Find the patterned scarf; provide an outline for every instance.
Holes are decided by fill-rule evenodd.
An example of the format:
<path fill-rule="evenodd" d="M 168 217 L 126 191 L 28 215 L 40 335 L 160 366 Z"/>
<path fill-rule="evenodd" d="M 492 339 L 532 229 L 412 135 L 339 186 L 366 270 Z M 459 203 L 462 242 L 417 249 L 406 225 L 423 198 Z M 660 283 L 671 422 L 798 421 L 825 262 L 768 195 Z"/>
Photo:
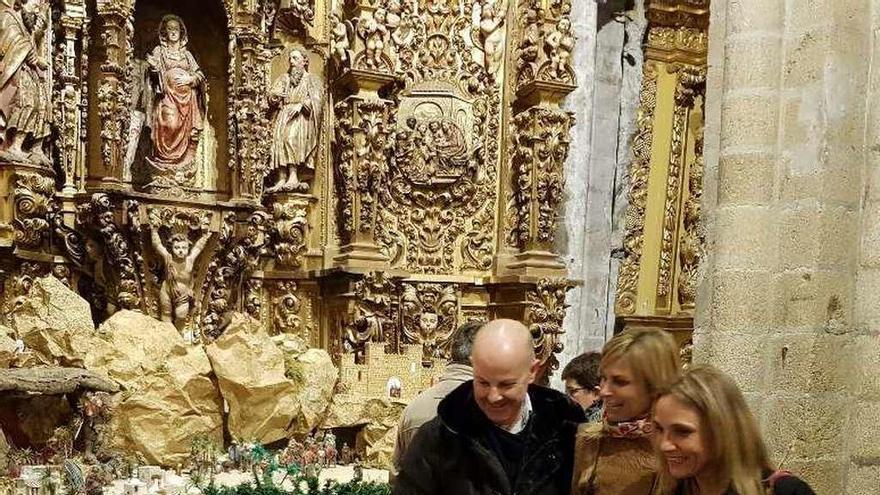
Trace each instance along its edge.
<path fill-rule="evenodd" d="M 618 438 L 637 439 L 651 435 L 654 431 L 654 426 L 652 421 L 647 417 L 643 417 L 628 421 L 612 424 L 605 421 L 603 425 L 603 432 L 607 435 L 614 438 Z"/>

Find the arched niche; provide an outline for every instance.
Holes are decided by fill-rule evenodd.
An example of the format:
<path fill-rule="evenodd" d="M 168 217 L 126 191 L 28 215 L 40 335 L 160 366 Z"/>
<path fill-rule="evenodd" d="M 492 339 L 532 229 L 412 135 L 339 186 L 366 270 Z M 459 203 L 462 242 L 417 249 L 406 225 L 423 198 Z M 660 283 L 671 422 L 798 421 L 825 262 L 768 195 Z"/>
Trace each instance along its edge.
<path fill-rule="evenodd" d="M 198 163 L 206 165 L 182 192 L 186 196 L 204 199 L 253 198 L 258 195 L 267 137 L 264 119 L 269 56 L 267 48 L 274 10 L 270 5 L 241 0 L 93 0 L 86 5 L 90 15 L 88 62 L 88 182 L 92 187 L 103 188 L 109 186 L 142 190 L 154 181 L 154 170 L 148 173 L 142 170 L 143 158 L 150 150 L 149 108 L 141 113 L 142 125 L 137 122 L 135 110 L 144 108 L 143 100 L 154 96 L 139 84 L 146 69 L 144 60 L 158 43 L 158 28 L 164 16 L 170 14 L 180 17 L 187 29 L 187 48 L 204 74 L 207 85 L 207 123 L 197 152 L 208 159 Z M 172 188 L 159 193 L 180 198 L 179 192 Z M 139 144 L 138 149 L 129 144 L 136 140 Z"/>
<path fill-rule="evenodd" d="M 205 76 L 207 85 L 205 122 L 196 155 L 197 167 L 193 188 L 210 193 L 217 192 L 222 195 L 230 193 L 228 111 L 228 77 L 230 61 L 227 16 L 220 1 L 190 0 L 143 0 L 137 2 L 134 9 L 133 50 L 135 70 L 133 77 L 133 90 L 143 89 L 142 94 L 132 94 L 133 98 L 153 98 L 150 87 L 139 88 L 137 83 L 142 77 L 148 55 L 159 43 L 158 33 L 161 20 L 167 15 L 176 15 L 183 20 L 188 36 L 187 47 Z M 142 162 L 150 144 L 149 129 L 146 125 L 142 128 L 139 138 L 139 148 L 131 168 L 131 181 L 136 188 L 150 183 L 149 170 Z"/>

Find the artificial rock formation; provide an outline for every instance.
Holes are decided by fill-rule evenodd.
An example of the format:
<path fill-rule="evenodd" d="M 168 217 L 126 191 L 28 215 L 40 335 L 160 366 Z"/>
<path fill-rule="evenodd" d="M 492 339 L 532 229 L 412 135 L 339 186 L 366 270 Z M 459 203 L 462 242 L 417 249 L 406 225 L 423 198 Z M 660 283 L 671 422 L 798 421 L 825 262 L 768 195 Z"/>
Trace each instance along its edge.
<path fill-rule="evenodd" d="M 85 364 L 88 369 L 99 371 L 128 388 L 132 388 L 144 375 L 157 371 L 165 363 L 165 359 L 173 353 L 178 355 L 185 351 L 185 343 L 173 325 L 133 311 L 124 310 L 115 314 L 100 326 L 91 342 L 92 346 L 85 359 Z"/>
<path fill-rule="evenodd" d="M 36 278 L 30 291 L 12 301 L 7 301 L 7 307 L 11 306 L 10 323 L 16 334 L 35 355 L 38 361 L 44 364 L 82 367 L 85 363 L 85 354 L 90 348 L 90 342 L 94 331 L 89 304 L 55 277 Z"/>
<path fill-rule="evenodd" d="M 149 463 L 174 467 L 184 462 L 190 453 L 193 438 L 204 437 L 216 445 L 223 445 L 223 428 L 222 403 L 217 386 L 212 375 L 211 364 L 202 348 L 177 346 L 165 357 L 154 371 L 131 382 L 131 393 L 123 394 L 123 398 L 114 411 L 110 425 L 114 435 L 114 446 L 124 451 L 141 453 Z"/>
<path fill-rule="evenodd" d="M 206 348 L 219 384 L 220 391 L 229 409 L 228 424 L 229 432 L 233 438 L 264 443 L 269 443 L 285 438 L 292 421 L 299 411 L 299 403 L 296 397 L 298 386 L 288 377 L 284 354 L 260 327 L 256 321 L 244 315 L 236 314 L 222 336 Z"/>
<path fill-rule="evenodd" d="M 302 378 L 297 395 L 299 403 L 299 413 L 294 417 L 294 421 L 291 427 L 291 433 L 305 434 L 311 431 L 323 421 L 332 400 L 335 387 L 339 374 L 338 369 L 333 365 L 330 355 L 322 349 L 310 349 L 305 352 L 294 357 L 295 365 L 299 368 Z"/>
<path fill-rule="evenodd" d="M 364 400 L 361 396 L 346 394 L 338 394 L 334 397 L 323 426 L 327 428 L 346 427 L 359 427 L 360 431 L 357 437 L 357 450 L 364 453 L 364 460 L 367 466 L 385 469 L 390 468 L 396 439 L 396 430 L 400 415 L 406 406 L 406 402 L 400 400 L 383 398 L 373 398 Z"/>
<path fill-rule="evenodd" d="M 11 330 L 0 325 L 0 369 L 9 367 L 15 361 L 16 355 L 16 341 L 10 337 Z"/>

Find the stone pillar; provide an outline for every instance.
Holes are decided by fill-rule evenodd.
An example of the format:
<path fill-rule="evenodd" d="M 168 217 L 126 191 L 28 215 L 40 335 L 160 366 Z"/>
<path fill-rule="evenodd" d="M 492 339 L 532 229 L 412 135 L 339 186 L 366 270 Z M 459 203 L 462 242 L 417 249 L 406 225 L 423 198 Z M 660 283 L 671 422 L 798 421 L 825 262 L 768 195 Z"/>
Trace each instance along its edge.
<path fill-rule="evenodd" d="M 700 289 L 694 330 L 695 361 L 714 364 L 733 376 L 745 392 L 760 422 L 773 459 L 806 478 L 818 493 L 876 494 L 880 438 L 877 433 L 880 392 L 876 383 L 879 343 L 876 334 L 877 283 L 874 238 L 876 219 L 874 180 L 876 166 L 867 161 L 865 136 L 877 140 L 865 125 L 867 84 L 876 80 L 864 60 L 871 54 L 871 3 L 857 0 L 768 2 L 757 0 L 713 0 L 707 126 L 707 135 L 720 134 L 719 140 L 707 140 L 706 195 L 704 203 L 713 255 L 705 261 L 706 276 Z"/>

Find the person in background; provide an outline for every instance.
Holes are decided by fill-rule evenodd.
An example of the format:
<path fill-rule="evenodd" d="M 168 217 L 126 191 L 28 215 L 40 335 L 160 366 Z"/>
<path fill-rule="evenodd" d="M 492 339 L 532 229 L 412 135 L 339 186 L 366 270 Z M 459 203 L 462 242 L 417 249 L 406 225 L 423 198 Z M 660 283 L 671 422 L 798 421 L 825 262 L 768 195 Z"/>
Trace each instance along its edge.
<path fill-rule="evenodd" d="M 604 403 L 603 422 L 580 425 L 576 438 L 574 474 L 572 481 L 572 494 L 585 495 L 650 495 L 657 487 L 656 461 L 651 440 L 654 425 L 649 417 L 652 403 L 658 393 L 679 378 L 681 372 L 678 349 L 672 336 L 662 330 L 634 328 L 616 335 L 604 345 L 600 365 L 600 396 Z"/>
<path fill-rule="evenodd" d="M 602 409 L 602 403 L 599 393 L 599 366 L 602 355 L 598 352 L 593 351 L 581 354 L 574 358 L 564 367 L 561 377 L 564 381 L 566 393 L 583 408 L 588 422 L 601 421 Z"/>
<path fill-rule="evenodd" d="M 659 463 L 660 484 L 667 489 L 662 493 L 674 495 L 814 495 L 813 491 L 805 482 L 785 471 L 777 471 L 770 460 L 756 423 L 740 391 L 731 378 L 713 367 L 697 366 L 690 369 L 677 381 L 661 392 L 653 406 L 654 442 Z"/>
<path fill-rule="evenodd" d="M 452 338 L 450 349 L 450 361 L 437 383 L 417 396 L 403 411 L 398 427 L 397 438 L 393 457 L 395 468 L 399 468 L 399 464 L 404 455 L 409 444 L 419 428 L 437 415 L 437 408 L 441 400 L 461 384 L 473 379 L 473 370 L 471 366 L 470 357 L 474 338 L 477 332 L 485 322 L 472 320 L 465 323 L 458 328 Z"/>
<path fill-rule="evenodd" d="M 437 417 L 420 428 L 400 463 L 400 471 L 392 484 L 392 493 L 399 495 L 485 495 L 509 494 L 528 495 L 569 495 L 574 437 L 578 422 L 583 421 L 583 411 L 562 393 L 533 384 L 540 368 L 540 362 L 536 357 L 530 332 L 521 322 L 502 319 L 487 323 L 476 336 L 471 357 L 475 380 L 460 385 L 439 404 Z"/>

